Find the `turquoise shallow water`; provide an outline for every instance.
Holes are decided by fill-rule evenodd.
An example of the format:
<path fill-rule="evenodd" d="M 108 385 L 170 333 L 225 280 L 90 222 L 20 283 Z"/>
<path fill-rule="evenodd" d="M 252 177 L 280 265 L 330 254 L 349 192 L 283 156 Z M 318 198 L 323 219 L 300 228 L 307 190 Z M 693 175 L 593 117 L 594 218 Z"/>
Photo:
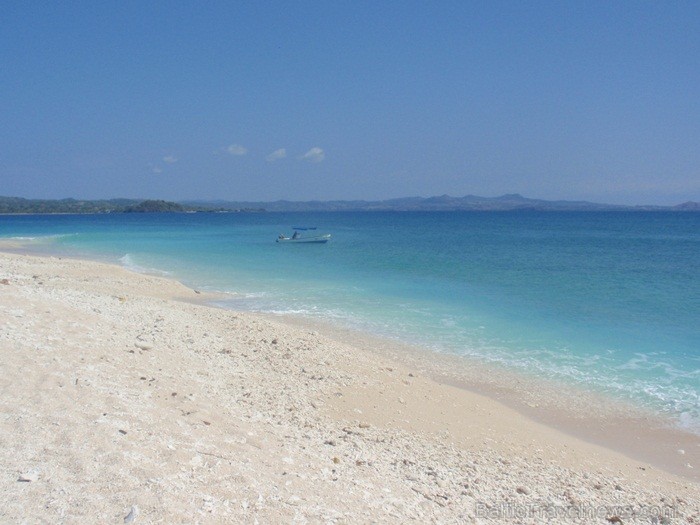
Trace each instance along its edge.
<path fill-rule="evenodd" d="M 231 292 L 227 307 L 246 310 L 301 314 L 335 322 L 439 350 L 472 357 L 549 379 L 573 382 L 669 414 L 684 427 L 700 432 L 700 214 L 655 212 L 581 213 L 494 212 L 438 213 L 360 212 L 356 213 L 172 214 L 65 216 L 0 216 L 0 236 L 32 238 L 36 248 L 110 260 L 138 270 L 163 272 L 199 288 Z M 334 236 L 327 245 L 277 245 L 274 237 L 301 225 L 314 226 Z"/>

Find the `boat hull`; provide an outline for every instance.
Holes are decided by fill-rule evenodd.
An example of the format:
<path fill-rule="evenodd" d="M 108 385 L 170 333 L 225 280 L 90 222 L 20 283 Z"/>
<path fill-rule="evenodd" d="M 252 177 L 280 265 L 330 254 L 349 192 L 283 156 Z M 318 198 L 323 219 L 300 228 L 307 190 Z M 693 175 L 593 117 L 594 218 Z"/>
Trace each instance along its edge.
<path fill-rule="evenodd" d="M 332 235 L 328 234 L 324 235 L 312 237 L 300 237 L 295 239 L 291 238 L 279 238 L 275 241 L 278 243 L 288 243 L 311 244 L 318 244 L 327 243 L 331 236 Z"/>

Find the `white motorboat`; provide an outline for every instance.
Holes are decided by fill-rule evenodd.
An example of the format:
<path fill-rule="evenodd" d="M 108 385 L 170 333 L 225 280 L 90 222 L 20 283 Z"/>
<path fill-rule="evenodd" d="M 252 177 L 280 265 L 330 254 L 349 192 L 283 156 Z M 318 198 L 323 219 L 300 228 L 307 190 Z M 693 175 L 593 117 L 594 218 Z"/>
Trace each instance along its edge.
<path fill-rule="evenodd" d="M 276 242 L 281 243 L 326 243 L 330 240 L 331 236 L 330 234 L 317 235 L 311 236 L 306 236 L 300 235 L 296 232 L 292 237 L 288 237 L 281 235 L 277 238 Z"/>

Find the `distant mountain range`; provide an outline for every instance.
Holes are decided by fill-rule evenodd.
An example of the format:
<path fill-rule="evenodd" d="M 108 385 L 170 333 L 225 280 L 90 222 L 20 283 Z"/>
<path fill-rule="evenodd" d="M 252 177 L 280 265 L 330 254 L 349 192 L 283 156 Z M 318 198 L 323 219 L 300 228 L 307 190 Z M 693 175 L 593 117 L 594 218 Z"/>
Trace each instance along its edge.
<path fill-rule="evenodd" d="M 638 205 L 632 206 L 603 204 L 584 201 L 553 201 L 527 198 L 517 194 L 507 194 L 497 197 L 484 197 L 469 195 L 462 197 L 452 197 L 447 195 L 431 197 L 412 197 L 375 201 L 354 200 L 350 201 L 290 201 L 282 200 L 271 202 L 227 201 L 197 201 L 193 200 L 177 202 L 133 199 L 87 200 L 68 199 L 52 200 L 27 199 L 16 197 L 0 197 L 0 214 L 33 213 L 121 213 L 144 212 L 230 212 L 351 211 L 497 211 L 520 210 L 565 211 L 700 211 L 700 202 L 688 202 L 673 206 Z"/>
<path fill-rule="evenodd" d="M 270 212 L 285 211 L 505 211 L 509 210 L 594 211 L 632 210 L 649 211 L 700 211 L 700 202 L 688 202 L 674 206 L 663 206 L 645 205 L 633 206 L 602 204 L 583 201 L 567 201 L 563 200 L 553 201 L 526 198 L 518 194 L 507 194 L 497 197 L 484 197 L 472 195 L 457 197 L 446 195 L 431 197 L 412 197 L 375 201 L 354 200 L 350 201 L 291 201 L 281 200 L 272 202 L 192 201 L 182 201 L 185 205 L 241 209 L 263 209 Z"/>

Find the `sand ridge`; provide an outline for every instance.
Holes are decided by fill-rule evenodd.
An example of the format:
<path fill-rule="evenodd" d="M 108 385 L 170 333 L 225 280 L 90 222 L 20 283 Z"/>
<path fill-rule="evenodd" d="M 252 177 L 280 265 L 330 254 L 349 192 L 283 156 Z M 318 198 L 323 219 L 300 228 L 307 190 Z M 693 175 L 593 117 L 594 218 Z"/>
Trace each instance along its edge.
<path fill-rule="evenodd" d="M 0 522 L 133 523 L 432 523 L 540 523 L 556 515 L 559 523 L 651 523 L 700 523 L 699 485 L 541 425 L 492 399 L 432 380 L 409 366 L 362 348 L 261 316 L 198 305 L 203 296 L 172 280 L 129 272 L 121 268 L 88 261 L 0 254 L 0 363 L 0 470 L 3 474 L 0 498 Z"/>

